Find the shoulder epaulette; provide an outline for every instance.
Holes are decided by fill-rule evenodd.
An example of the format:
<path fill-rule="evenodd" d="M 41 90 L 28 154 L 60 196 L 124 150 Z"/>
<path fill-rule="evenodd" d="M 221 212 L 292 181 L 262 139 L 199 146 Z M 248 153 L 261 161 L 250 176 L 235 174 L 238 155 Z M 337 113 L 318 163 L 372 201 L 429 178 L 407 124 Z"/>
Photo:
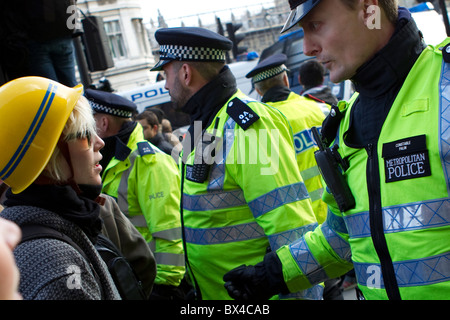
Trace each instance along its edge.
<path fill-rule="evenodd" d="M 450 63 L 450 43 L 446 45 L 442 50 L 443 59 L 446 63 Z"/>
<path fill-rule="evenodd" d="M 142 156 L 148 154 L 154 154 L 155 152 L 153 148 L 151 146 L 147 141 L 144 141 L 137 143 L 139 154 Z"/>
<path fill-rule="evenodd" d="M 234 99 L 227 103 L 227 114 L 244 130 L 248 129 L 250 126 L 260 118 L 259 115 L 254 112 L 248 105 L 238 98 L 234 98 Z"/>

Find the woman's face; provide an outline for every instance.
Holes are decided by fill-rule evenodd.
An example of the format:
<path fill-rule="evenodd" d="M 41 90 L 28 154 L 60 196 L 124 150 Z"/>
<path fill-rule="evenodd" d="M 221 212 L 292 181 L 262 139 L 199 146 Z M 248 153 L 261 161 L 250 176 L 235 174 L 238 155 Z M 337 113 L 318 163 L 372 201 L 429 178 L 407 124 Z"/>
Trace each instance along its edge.
<path fill-rule="evenodd" d="M 94 132 L 90 135 L 85 137 L 72 139 L 67 142 L 71 159 L 73 171 L 73 176 L 75 183 L 79 184 L 100 185 L 102 182 L 100 174 L 102 170 L 102 167 L 99 163 L 102 158 L 100 151 L 105 145 L 104 141 Z"/>
<path fill-rule="evenodd" d="M 17 300 L 22 298 L 18 291 L 19 280 L 20 278 L 19 273 L 12 251 L 19 241 L 21 236 L 20 228 L 13 223 L 0 217 L 0 300 Z"/>

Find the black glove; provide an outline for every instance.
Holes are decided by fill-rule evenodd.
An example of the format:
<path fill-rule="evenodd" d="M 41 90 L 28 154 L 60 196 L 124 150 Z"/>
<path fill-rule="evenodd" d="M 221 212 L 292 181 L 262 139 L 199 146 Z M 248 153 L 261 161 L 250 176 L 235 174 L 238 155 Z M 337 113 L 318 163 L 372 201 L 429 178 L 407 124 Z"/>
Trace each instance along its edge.
<path fill-rule="evenodd" d="M 263 261 L 253 266 L 248 266 L 242 265 L 230 271 L 224 275 L 223 279 L 225 282 L 224 286 L 227 290 L 231 298 L 238 300 L 266 300 L 279 293 L 287 294 L 289 291 L 284 281 L 281 262 L 275 252 L 271 252 L 266 254 Z"/>

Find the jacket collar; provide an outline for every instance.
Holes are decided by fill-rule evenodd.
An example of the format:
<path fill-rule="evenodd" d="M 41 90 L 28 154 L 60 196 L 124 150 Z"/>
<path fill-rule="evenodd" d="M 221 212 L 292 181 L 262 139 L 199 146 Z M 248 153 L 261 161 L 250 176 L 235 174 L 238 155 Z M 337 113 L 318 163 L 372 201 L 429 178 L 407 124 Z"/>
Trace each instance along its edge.
<path fill-rule="evenodd" d="M 277 86 L 268 90 L 264 95 L 261 100 L 261 101 L 265 103 L 268 102 L 277 102 L 286 100 L 291 92 L 288 87 L 281 86 Z"/>
<path fill-rule="evenodd" d="M 236 79 L 235 78 L 228 66 L 224 66 L 217 77 L 208 83 L 192 96 L 181 110 L 191 116 L 191 123 L 187 133 L 192 138 L 186 140 L 190 142 L 190 150 L 188 146 L 183 146 L 183 149 L 192 151 L 194 149 L 194 145 L 198 137 L 194 137 L 194 121 L 200 121 L 202 131 L 210 125 L 217 113 L 232 96 L 236 93 L 237 89 Z M 191 152 L 183 152 L 188 154 Z"/>
<path fill-rule="evenodd" d="M 105 145 L 101 152 L 103 157 L 100 163 L 104 169 L 105 169 L 114 158 L 120 161 L 126 160 L 129 155 L 136 147 L 138 137 L 135 136 L 139 133 L 136 131 L 143 128 L 137 125 L 137 122 L 125 122 L 118 134 L 104 139 Z"/>

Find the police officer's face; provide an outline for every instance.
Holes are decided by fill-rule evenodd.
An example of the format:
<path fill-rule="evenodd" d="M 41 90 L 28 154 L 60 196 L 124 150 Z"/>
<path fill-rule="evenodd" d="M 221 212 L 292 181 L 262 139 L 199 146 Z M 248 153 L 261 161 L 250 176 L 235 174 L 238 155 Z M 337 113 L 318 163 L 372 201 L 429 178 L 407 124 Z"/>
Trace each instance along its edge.
<path fill-rule="evenodd" d="M 175 61 L 166 64 L 163 67 L 166 79 L 165 85 L 165 89 L 169 91 L 173 105 L 176 110 L 180 110 L 187 102 L 191 96 L 189 89 L 184 85 L 183 78 L 183 71 L 182 62 Z"/>
<path fill-rule="evenodd" d="M 141 125 L 143 129 L 144 137 L 144 138 L 148 140 L 154 137 L 158 132 L 158 128 L 155 124 L 154 126 L 150 125 L 146 119 L 139 119 L 141 120 L 137 120 Z"/>
<path fill-rule="evenodd" d="M 309 56 L 316 56 L 319 61 L 330 71 L 330 80 L 336 83 L 351 78 L 359 67 L 374 55 L 377 50 L 381 49 L 379 46 L 380 41 L 376 37 L 378 33 L 366 25 L 368 17 L 368 3 L 371 1 L 357 1 L 355 9 L 351 9 L 343 4 L 341 0 L 323 0 L 301 20 L 300 25 L 304 31 L 303 49 L 305 54 Z"/>

